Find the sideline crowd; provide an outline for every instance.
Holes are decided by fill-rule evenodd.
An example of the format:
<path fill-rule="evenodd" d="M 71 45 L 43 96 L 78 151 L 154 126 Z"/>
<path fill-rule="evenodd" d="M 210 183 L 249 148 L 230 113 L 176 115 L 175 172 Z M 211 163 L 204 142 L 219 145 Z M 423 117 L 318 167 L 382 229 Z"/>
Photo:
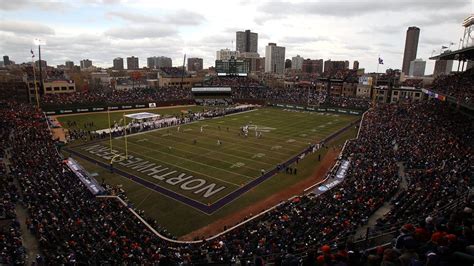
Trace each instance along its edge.
<path fill-rule="evenodd" d="M 435 213 L 440 207 L 451 203 L 466 193 L 473 180 L 472 175 L 474 121 L 438 102 L 377 106 L 367 112 L 361 126 L 359 138 L 349 142 L 340 159 L 350 160 L 350 165 L 344 182 L 318 197 L 311 194 L 286 202 L 275 209 L 214 240 L 191 245 L 179 245 L 166 242 L 155 236 L 118 201 L 95 198 L 66 166 L 56 150 L 44 117 L 29 106 L 13 103 L 2 109 L 2 128 L 9 137 L 2 145 L 2 150 L 10 148 L 12 177 L 18 181 L 25 205 L 30 216 L 26 226 L 37 237 L 44 255 L 38 262 L 48 264 L 87 263 L 91 264 L 204 263 L 254 263 L 259 266 L 269 260 L 288 265 L 303 263 L 307 265 L 363 265 L 369 262 L 373 265 L 461 265 L 474 256 L 472 228 L 472 202 L 467 202 L 465 210 L 451 209 Z M 392 200 L 391 211 L 377 222 L 381 226 L 399 226 L 399 222 L 407 222 L 393 247 L 377 249 L 376 253 L 365 253 L 354 246 L 350 238 L 383 203 Z M 8 250 L 20 250 L 22 246 L 14 232 L 4 237 Z M 398 173 L 400 163 L 405 164 L 407 188 L 400 188 L 402 180 Z M 165 235 L 170 235 L 154 221 L 147 219 L 149 223 Z M 17 257 L 0 254 L 0 260 L 12 261 Z M 329 173 L 329 178 L 336 178 L 334 173 Z M 3 202 L 15 202 L 5 198 Z"/>

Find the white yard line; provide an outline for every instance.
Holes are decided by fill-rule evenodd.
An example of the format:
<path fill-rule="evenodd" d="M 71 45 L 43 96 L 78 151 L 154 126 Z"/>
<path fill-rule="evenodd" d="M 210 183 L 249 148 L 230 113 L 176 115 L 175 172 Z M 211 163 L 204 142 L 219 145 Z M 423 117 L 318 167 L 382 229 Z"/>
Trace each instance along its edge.
<path fill-rule="evenodd" d="M 177 168 L 183 169 L 189 172 L 195 173 L 199 175 L 208 177 L 212 179 L 217 180 L 221 182 L 227 183 L 235 186 L 240 187 L 240 184 L 238 184 L 228 181 L 223 180 L 197 171 L 186 168 L 187 167 L 178 166 L 174 164 L 166 162 L 164 162 L 152 157 L 144 155 L 144 154 L 131 151 L 128 152 L 133 154 L 140 155 L 136 157 L 144 157 L 156 162 L 167 165 L 169 165 L 173 166 Z M 115 149 L 124 150 L 123 148 L 113 148 Z M 184 159 L 180 157 L 178 157 L 181 159 Z M 169 169 L 172 170 L 174 169 Z M 232 173 L 235 174 L 237 173 Z"/>
<path fill-rule="evenodd" d="M 151 149 L 143 145 L 140 145 L 132 142 L 128 144 L 130 144 L 138 146 L 143 148 L 152 152 L 158 152 L 165 155 L 181 159 L 181 160 L 185 160 L 190 162 L 212 168 L 229 173 L 230 174 L 241 176 L 251 180 L 255 179 L 255 177 L 252 177 L 234 172 L 226 170 L 221 168 L 206 164 L 202 163 L 192 160 L 178 156 L 168 153 L 162 152 L 158 150 Z M 152 158 L 153 157 L 143 155 L 143 156 L 148 158 Z M 138 153 L 134 152 L 133 153 L 141 155 Z M 183 167 L 181 167 L 184 169 L 187 169 Z M 177 166 L 180 167 L 182 166 Z"/>

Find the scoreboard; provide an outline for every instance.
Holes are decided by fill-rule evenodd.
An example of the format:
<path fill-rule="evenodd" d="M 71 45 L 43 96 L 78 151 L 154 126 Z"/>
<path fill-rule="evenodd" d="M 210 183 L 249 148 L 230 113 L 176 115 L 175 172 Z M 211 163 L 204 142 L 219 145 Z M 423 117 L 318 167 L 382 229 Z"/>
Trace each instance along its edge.
<path fill-rule="evenodd" d="M 230 58 L 232 59 L 226 60 L 216 60 L 215 65 L 215 69 L 217 73 L 218 76 L 247 76 L 249 72 L 249 62 L 245 60 L 238 60 L 233 57 Z"/>

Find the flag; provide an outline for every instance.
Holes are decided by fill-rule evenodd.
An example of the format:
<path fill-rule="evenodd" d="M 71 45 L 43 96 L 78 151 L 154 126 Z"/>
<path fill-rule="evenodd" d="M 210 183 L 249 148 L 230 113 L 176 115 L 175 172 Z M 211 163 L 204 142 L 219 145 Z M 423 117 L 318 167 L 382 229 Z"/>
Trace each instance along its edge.
<path fill-rule="evenodd" d="M 378 64 L 384 64 L 383 61 L 383 59 L 379 57 L 378 60 Z"/>
<path fill-rule="evenodd" d="M 35 56 L 33 50 L 31 49 L 30 51 L 32 55 L 32 58 L 36 57 Z"/>
<path fill-rule="evenodd" d="M 447 49 L 449 47 L 445 46 L 440 47 L 443 49 Z"/>

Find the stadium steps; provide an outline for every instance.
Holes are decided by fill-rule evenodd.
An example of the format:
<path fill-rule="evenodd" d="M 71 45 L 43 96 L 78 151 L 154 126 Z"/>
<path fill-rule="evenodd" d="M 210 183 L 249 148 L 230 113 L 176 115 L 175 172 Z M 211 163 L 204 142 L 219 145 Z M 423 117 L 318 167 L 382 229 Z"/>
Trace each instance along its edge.
<path fill-rule="evenodd" d="M 386 201 L 382 206 L 369 217 L 367 224 L 359 228 L 356 232 L 355 239 L 365 238 L 367 231 L 367 229 L 373 228 L 376 224 L 378 219 L 382 218 L 385 215 L 391 210 L 392 206 L 393 205 L 389 202 L 391 201 Z M 405 168 L 403 162 L 399 162 L 397 163 L 398 169 L 398 175 L 400 179 L 399 189 L 395 195 L 396 196 L 397 195 L 408 188 L 408 183 L 405 174 Z"/>
<path fill-rule="evenodd" d="M 27 261 L 26 265 L 32 265 L 36 260 L 36 255 L 41 254 L 38 240 L 28 229 L 26 225 L 26 220 L 29 216 L 26 209 L 21 204 L 17 203 L 15 206 L 16 215 L 18 220 L 20 224 L 20 228 L 22 237 L 22 243 L 26 250 L 26 257 Z"/>

